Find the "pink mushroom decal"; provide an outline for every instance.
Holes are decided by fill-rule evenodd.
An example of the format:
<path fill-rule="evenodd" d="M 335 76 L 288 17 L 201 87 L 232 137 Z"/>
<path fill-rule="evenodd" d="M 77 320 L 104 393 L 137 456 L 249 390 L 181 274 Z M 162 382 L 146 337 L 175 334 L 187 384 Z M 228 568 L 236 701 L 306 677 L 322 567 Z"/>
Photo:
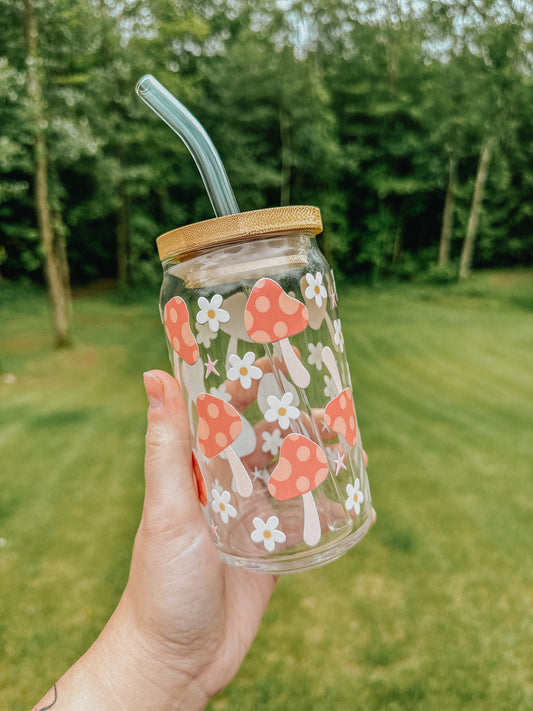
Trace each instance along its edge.
<path fill-rule="evenodd" d="M 175 296 L 167 302 L 164 309 L 163 320 L 166 333 L 169 341 L 174 351 L 187 363 L 192 365 L 198 360 L 199 354 L 199 349 L 195 338 L 190 327 L 188 310 L 184 300 L 181 297 Z"/>
<path fill-rule="evenodd" d="M 253 342 L 260 343 L 273 343 L 278 342 L 289 374 L 297 386 L 304 388 L 310 384 L 310 374 L 298 358 L 288 340 L 292 336 L 302 332 L 307 327 L 309 320 L 308 310 L 301 302 L 287 294 L 278 283 L 268 278 L 262 278 L 254 285 L 245 307 L 244 320 L 247 333 Z"/>
<path fill-rule="evenodd" d="M 293 433 L 284 438 L 280 451 L 279 461 L 268 482 L 268 489 L 271 495 L 278 500 L 282 501 L 294 498 L 301 495 L 304 507 L 304 521 L 303 538 L 306 544 L 313 546 L 319 542 L 321 535 L 321 528 L 317 508 L 311 491 L 325 480 L 328 474 L 328 465 L 326 453 L 314 442 L 303 435 Z"/>
<path fill-rule="evenodd" d="M 325 346 L 322 351 L 322 361 L 328 369 L 333 379 L 338 393 L 326 406 L 324 419 L 327 426 L 341 435 L 350 447 L 354 446 L 357 436 L 357 427 L 353 396 L 350 388 L 343 389 L 337 364 L 333 352 L 329 346 Z"/>
<path fill-rule="evenodd" d="M 252 494 L 253 486 L 250 478 L 242 462 L 231 446 L 242 431 L 242 422 L 240 414 L 234 407 L 220 398 L 206 393 L 200 393 L 196 400 L 196 406 L 199 419 L 198 426 L 198 438 L 199 448 L 206 457 L 210 459 L 224 451 L 232 471 L 237 491 L 242 497 L 248 497 Z"/>

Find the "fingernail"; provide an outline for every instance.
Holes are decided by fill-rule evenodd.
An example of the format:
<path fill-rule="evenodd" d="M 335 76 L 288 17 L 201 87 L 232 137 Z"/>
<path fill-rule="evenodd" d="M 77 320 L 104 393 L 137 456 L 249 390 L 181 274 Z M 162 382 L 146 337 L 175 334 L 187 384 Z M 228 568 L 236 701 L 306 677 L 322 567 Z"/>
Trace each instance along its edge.
<path fill-rule="evenodd" d="M 150 408 L 155 410 L 163 408 L 164 398 L 164 387 L 160 380 L 151 372 L 145 372 L 143 375 L 144 385 Z"/>

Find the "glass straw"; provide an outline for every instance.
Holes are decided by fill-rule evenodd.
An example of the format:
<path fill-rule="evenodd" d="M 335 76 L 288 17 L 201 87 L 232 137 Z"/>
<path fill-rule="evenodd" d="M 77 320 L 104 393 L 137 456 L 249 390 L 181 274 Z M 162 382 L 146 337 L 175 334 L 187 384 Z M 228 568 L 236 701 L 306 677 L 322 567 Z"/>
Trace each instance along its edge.
<path fill-rule="evenodd" d="M 217 217 L 233 214 L 240 212 L 239 208 L 220 157 L 211 140 L 205 130 L 195 117 L 158 81 L 150 74 L 144 76 L 137 82 L 136 93 L 181 139 L 185 143 L 195 162 L 202 178 L 214 211 Z"/>

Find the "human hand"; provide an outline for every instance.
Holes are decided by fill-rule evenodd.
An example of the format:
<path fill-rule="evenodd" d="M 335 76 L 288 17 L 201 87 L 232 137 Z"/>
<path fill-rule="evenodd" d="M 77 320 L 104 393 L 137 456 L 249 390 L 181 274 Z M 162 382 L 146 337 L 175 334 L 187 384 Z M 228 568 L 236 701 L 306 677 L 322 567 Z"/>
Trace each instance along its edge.
<path fill-rule="evenodd" d="M 146 490 L 142 520 L 136 537 L 129 580 L 119 607 L 138 632 L 149 653 L 165 665 L 167 677 L 172 671 L 179 682 L 187 685 L 187 695 L 193 694 L 205 702 L 227 684 L 237 671 L 248 650 L 274 587 L 274 576 L 245 571 L 222 563 L 217 554 L 198 501 L 196 482 L 191 465 L 192 457 L 188 420 L 184 403 L 176 380 L 162 370 L 145 373 L 145 385 L 149 403 L 145 466 Z"/>
<path fill-rule="evenodd" d="M 54 710 L 75 708 L 79 711 L 97 708 L 101 711 L 135 708 L 139 711 L 175 709 L 199 710 L 234 677 L 252 642 L 275 585 L 275 577 L 262 573 L 254 573 L 224 564 L 218 557 L 200 506 L 196 481 L 193 472 L 188 418 L 179 387 L 175 379 L 162 370 L 145 373 L 145 387 L 149 401 L 145 464 L 146 490 L 142 517 L 135 541 L 128 583 L 117 608 L 103 631 L 91 648 L 49 693 L 35 709 L 47 708 L 52 701 Z"/>

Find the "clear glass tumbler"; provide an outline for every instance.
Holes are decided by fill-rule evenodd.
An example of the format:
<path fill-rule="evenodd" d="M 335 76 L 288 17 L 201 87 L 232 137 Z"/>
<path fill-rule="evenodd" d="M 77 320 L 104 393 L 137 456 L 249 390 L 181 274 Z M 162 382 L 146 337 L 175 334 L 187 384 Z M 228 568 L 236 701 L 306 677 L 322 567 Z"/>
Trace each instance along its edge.
<path fill-rule="evenodd" d="M 164 272 L 161 294 L 161 312 L 175 377 L 179 380 L 188 409 L 196 473 L 205 517 L 220 557 L 227 563 L 259 571 L 283 573 L 316 567 L 336 558 L 359 541 L 371 525 L 372 508 L 361 438 L 356 416 L 333 273 L 316 244 L 316 235 L 323 230 L 319 209 L 308 206 L 295 206 L 240 213 L 182 227 L 162 235 L 157 241 Z"/>

